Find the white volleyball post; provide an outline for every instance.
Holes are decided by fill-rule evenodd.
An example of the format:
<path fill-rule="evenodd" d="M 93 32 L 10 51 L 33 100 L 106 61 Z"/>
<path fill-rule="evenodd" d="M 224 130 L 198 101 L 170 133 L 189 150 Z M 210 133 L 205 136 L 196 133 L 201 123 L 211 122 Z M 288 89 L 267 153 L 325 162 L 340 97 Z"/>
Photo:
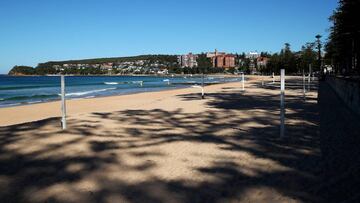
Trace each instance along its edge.
<path fill-rule="evenodd" d="M 162 81 L 167 82 L 167 85 L 170 85 L 170 80 L 169 79 L 165 79 Z"/>
<path fill-rule="evenodd" d="M 283 137 L 285 132 L 285 100 L 284 102 L 285 98 L 285 70 L 283 69 L 281 69 L 281 74 L 280 78 L 281 82 L 281 87 L 280 104 L 280 123 L 281 121 L 280 128 L 280 137 Z"/>
<path fill-rule="evenodd" d="M 204 99 L 204 87 L 201 88 L 202 94 L 202 99 Z"/>
<path fill-rule="evenodd" d="M 202 94 L 201 98 L 204 99 L 204 75 L 202 72 L 202 87 L 201 85 Z"/>
<path fill-rule="evenodd" d="M 316 80 L 315 79 L 315 73 L 312 73 L 313 78 L 312 81 Z"/>
<path fill-rule="evenodd" d="M 65 89 L 65 79 L 64 75 L 61 75 L 61 102 L 62 118 L 61 122 L 62 124 L 62 129 L 65 130 L 67 126 L 66 125 L 66 106 Z"/>
<path fill-rule="evenodd" d="M 200 88 L 201 90 L 201 98 L 204 99 L 204 87 L 200 85 L 194 85 L 191 87 L 196 88 Z"/>
<path fill-rule="evenodd" d="M 309 64 L 309 68 L 308 81 L 308 91 L 310 91 L 311 79 L 311 70 L 312 72 L 311 68 L 312 70 L 311 64 Z"/>
<path fill-rule="evenodd" d="M 261 73 L 261 78 L 262 86 L 264 86 L 264 84 L 263 73 Z"/>
<path fill-rule="evenodd" d="M 272 74 L 272 83 L 274 84 L 275 83 L 275 79 L 274 72 Z"/>
<path fill-rule="evenodd" d="M 242 73 L 242 91 L 245 91 L 245 87 L 244 89 L 245 85 L 244 73 Z"/>

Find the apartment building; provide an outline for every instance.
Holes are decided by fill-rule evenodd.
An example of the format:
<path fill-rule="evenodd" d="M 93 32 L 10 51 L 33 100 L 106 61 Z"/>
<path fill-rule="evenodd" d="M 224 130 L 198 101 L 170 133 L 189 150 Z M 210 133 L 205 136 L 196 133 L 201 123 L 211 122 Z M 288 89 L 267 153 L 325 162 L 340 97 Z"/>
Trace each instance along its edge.
<path fill-rule="evenodd" d="M 188 67 L 192 68 L 193 67 L 197 67 L 198 63 L 197 65 L 197 58 L 198 56 L 191 53 L 184 55 L 179 55 L 178 58 L 178 62 L 181 67 Z"/>
<path fill-rule="evenodd" d="M 224 52 L 218 52 L 215 48 L 215 52 L 208 52 L 206 55 L 209 59 L 210 57 L 213 67 L 224 68 L 231 68 L 235 67 L 235 56 L 231 54 L 227 54 Z"/>

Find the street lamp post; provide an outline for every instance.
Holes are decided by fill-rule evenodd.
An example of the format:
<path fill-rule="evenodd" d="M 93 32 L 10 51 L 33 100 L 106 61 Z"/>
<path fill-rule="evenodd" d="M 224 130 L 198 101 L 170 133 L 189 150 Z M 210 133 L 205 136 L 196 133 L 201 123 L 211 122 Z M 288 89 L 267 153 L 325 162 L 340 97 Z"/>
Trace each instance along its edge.
<path fill-rule="evenodd" d="M 322 45 L 321 44 L 321 40 L 320 40 L 322 36 L 320 35 L 316 35 L 315 37 L 317 40 L 316 39 L 318 51 L 318 66 L 321 72 L 322 75 L 324 73 L 323 68 L 321 65 L 321 49 Z"/>

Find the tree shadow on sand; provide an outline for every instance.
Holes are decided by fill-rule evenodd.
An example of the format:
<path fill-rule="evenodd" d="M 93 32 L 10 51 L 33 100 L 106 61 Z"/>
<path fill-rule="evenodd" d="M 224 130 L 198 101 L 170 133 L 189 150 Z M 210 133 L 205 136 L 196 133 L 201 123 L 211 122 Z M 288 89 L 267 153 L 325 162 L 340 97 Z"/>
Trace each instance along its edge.
<path fill-rule="evenodd" d="M 228 89 L 223 92 L 206 95 L 206 104 L 209 109 L 200 113 L 186 113 L 181 108 L 171 111 L 159 109 L 143 110 L 129 110 L 107 113 L 94 113 L 82 120 L 72 118 L 69 122 L 69 129 L 63 132 L 59 131 L 59 118 L 52 118 L 37 122 L 0 128 L 0 199 L 4 202 L 110 202 L 118 201 L 139 202 L 227 202 L 232 200 L 243 201 L 287 202 L 292 201 L 317 202 L 321 200 L 313 190 L 318 181 L 319 170 L 318 165 L 320 158 L 319 145 L 317 103 L 305 103 L 295 96 L 287 98 L 288 111 L 287 119 L 300 122 L 289 122 L 286 127 L 286 137 L 279 138 L 278 118 L 279 104 L 277 95 L 267 94 L 259 96 L 244 95 L 232 89 Z M 170 156 L 161 152 L 146 150 L 154 145 L 160 147 L 173 143 L 184 143 L 207 144 L 215 145 L 219 152 L 246 153 L 255 159 L 266 160 L 279 166 L 282 170 L 276 170 L 268 166 L 253 166 L 242 164 L 241 160 L 234 160 L 232 156 L 218 157 L 208 166 L 190 168 L 198 174 L 208 178 L 199 182 L 181 178 L 165 179 L 154 176 L 139 182 L 131 182 L 106 175 L 115 169 L 124 174 L 141 172 L 145 176 L 160 167 L 160 162 L 154 161 L 156 157 Z M 60 136 L 65 138 L 57 143 L 45 142 L 37 149 L 27 151 L 16 147 L 24 142 L 31 143 Z M 84 190 L 74 186 L 86 180 L 96 185 Z M 197 94 L 178 95 L 183 101 L 191 102 Z M 123 128 L 105 126 L 106 121 L 111 121 L 115 126 L 126 124 Z M 137 164 L 129 165 L 126 157 L 133 157 Z M 57 186 L 60 188 L 58 193 L 47 191 Z M 78 145 L 84 145 L 84 151 L 77 150 Z M 254 110 L 263 110 L 267 113 L 259 113 Z M 75 151 L 66 155 L 66 151 Z M 244 113 L 248 116 L 241 117 Z"/>

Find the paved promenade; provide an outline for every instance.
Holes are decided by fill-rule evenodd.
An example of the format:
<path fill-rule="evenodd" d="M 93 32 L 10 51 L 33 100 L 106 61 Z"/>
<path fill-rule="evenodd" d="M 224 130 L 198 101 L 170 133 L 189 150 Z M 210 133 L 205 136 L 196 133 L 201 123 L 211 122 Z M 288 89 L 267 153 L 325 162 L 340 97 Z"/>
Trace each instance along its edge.
<path fill-rule="evenodd" d="M 322 178 L 321 183 L 318 187 L 316 193 L 320 194 L 329 202 L 360 202 L 360 146 L 360 117 L 351 111 L 326 82 L 321 82 L 319 90 L 320 124 L 321 145 L 322 157 Z"/>

